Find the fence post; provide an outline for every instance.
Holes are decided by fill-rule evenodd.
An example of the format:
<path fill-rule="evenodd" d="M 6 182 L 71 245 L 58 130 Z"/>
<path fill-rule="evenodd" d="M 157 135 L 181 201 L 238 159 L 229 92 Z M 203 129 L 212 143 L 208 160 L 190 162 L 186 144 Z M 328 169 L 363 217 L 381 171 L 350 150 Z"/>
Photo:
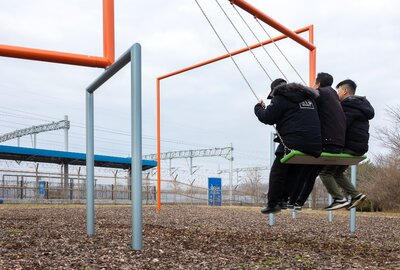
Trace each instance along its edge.
<path fill-rule="evenodd" d="M 21 176 L 20 189 L 20 198 L 23 199 L 23 178 L 25 177 Z"/>
<path fill-rule="evenodd" d="M 49 186 L 47 180 L 45 183 L 45 189 L 46 199 L 49 199 Z"/>

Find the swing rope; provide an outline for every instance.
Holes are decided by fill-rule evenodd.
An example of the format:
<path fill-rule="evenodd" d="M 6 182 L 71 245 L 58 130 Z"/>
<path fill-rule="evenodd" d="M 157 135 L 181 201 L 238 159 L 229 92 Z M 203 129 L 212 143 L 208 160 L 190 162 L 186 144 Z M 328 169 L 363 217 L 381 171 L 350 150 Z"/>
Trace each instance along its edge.
<path fill-rule="evenodd" d="M 268 56 L 275 66 L 279 71 L 285 79 L 287 81 L 289 81 L 282 70 L 270 54 L 262 44 L 260 40 L 257 36 L 244 18 L 236 7 L 232 2 L 231 4 L 232 6 L 235 10 L 244 23 L 260 45 L 261 45 L 262 48 Z"/>
<path fill-rule="evenodd" d="M 218 38 L 220 42 L 233 62 L 248 86 L 251 91 L 256 98 L 259 103 L 261 101 L 260 100 L 254 91 L 249 82 L 242 71 L 237 63 L 234 59 L 232 55 L 227 48 L 225 44 L 213 25 L 203 9 L 199 3 L 198 0 L 195 0 L 196 3 L 212 29 Z M 216 2 L 230 22 L 241 38 L 260 66 L 271 81 L 272 81 L 272 79 L 267 72 L 261 63 L 255 55 L 241 34 L 231 20 L 225 11 L 219 3 L 218 0 L 216 0 Z M 282 144 L 284 148 L 285 156 L 287 151 L 292 151 L 284 142 L 281 136 L 274 125 L 273 126 L 277 135 L 282 143 Z M 286 77 L 276 63 L 270 55 L 271 59 L 278 68 L 284 77 L 286 78 Z M 255 35 L 254 32 L 253 35 Z M 259 40 L 258 37 L 257 40 Z M 268 52 L 267 53 L 269 56 Z"/>
<path fill-rule="evenodd" d="M 229 51 L 224 43 L 213 25 L 201 6 L 198 1 L 199 0 L 195 0 L 196 3 L 200 9 L 202 13 L 206 19 L 221 43 L 227 53 L 239 72 L 251 91 L 259 103 L 260 100 L 253 89 L 249 82 L 242 71 L 237 63 L 234 59 L 232 55 Z"/>
<path fill-rule="evenodd" d="M 257 18 L 256 16 L 255 18 L 256 22 L 258 23 L 263 30 L 271 40 L 272 42 L 281 54 L 285 59 L 289 65 L 290 65 L 297 75 L 301 80 L 304 84 L 304 85 L 308 85 L 307 84 L 297 70 L 294 66 L 286 56 L 277 44 L 272 38 L 271 36 Z"/>
<path fill-rule="evenodd" d="M 253 56 L 255 60 L 256 60 L 260 67 L 272 83 L 273 80 L 259 60 L 252 50 L 249 46 L 249 45 L 244 38 L 233 22 L 228 15 L 224 9 L 218 1 L 219 0 L 215 0 L 219 7 L 226 17 L 238 34 L 246 46 Z"/>

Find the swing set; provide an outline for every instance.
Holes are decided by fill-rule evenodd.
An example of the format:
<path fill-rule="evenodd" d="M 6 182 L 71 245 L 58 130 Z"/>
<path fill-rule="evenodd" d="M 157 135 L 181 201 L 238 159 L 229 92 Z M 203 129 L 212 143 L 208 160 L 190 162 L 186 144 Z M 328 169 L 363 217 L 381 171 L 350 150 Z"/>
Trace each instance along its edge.
<path fill-rule="evenodd" d="M 261 47 L 284 78 L 289 81 L 284 73 L 277 63 L 266 49 L 264 45 L 273 44 L 278 50 L 303 83 L 306 84 L 302 77 L 279 47 L 276 42 L 288 37 L 309 50 L 309 85 L 314 85 L 316 76 L 316 47 L 314 44 L 314 27 L 312 25 L 293 31 L 281 24 L 250 4 L 243 0 L 230 0 L 230 3 L 248 29 L 259 43 L 249 45 L 219 2 L 215 0 L 216 3 L 239 36 L 245 45 L 242 49 L 230 52 L 219 34 L 209 18 L 200 4 L 198 0 L 195 0 L 198 7 L 222 45 L 226 52 L 225 54 L 173 72 L 161 76 L 156 79 L 156 85 L 157 111 L 156 115 L 157 119 L 157 211 L 161 211 L 161 114 L 160 109 L 161 99 L 160 94 L 161 88 L 160 84 L 161 80 L 222 60 L 228 58 L 230 58 L 238 71 L 257 101 L 260 101 L 254 90 L 233 56 L 246 52 L 250 52 L 260 67 L 271 82 L 273 80 L 252 50 Z M 355 165 L 366 158 L 366 156 L 355 156 L 348 154 L 336 154 L 323 152 L 320 157 L 316 158 L 305 154 L 297 150 L 287 149 L 291 150 L 281 159 L 281 163 L 292 164 L 310 164 L 333 165 Z M 269 39 L 264 41 L 260 40 L 236 7 L 240 8 L 253 16 L 255 20 Z M 284 35 L 272 38 L 261 22 L 264 22 Z M 309 31 L 308 41 L 298 34 Z"/>

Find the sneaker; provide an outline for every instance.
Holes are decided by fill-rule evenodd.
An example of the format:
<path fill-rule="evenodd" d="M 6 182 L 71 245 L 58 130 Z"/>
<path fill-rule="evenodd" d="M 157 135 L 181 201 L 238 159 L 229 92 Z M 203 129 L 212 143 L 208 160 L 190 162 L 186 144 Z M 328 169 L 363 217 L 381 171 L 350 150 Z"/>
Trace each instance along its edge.
<path fill-rule="evenodd" d="M 349 205 L 348 209 L 351 209 L 356 207 L 362 203 L 366 198 L 366 195 L 362 193 L 359 194 L 351 199 L 350 206 Z"/>
<path fill-rule="evenodd" d="M 344 199 L 334 199 L 332 203 L 328 206 L 323 209 L 327 211 L 328 211 L 340 209 L 346 207 L 347 207 L 351 204 L 350 203 L 347 199 L 343 198 Z"/>
<path fill-rule="evenodd" d="M 298 212 L 302 211 L 302 206 L 296 203 L 295 203 L 294 207 L 294 211 Z"/>
<path fill-rule="evenodd" d="M 272 214 L 281 212 L 281 207 L 278 205 L 277 205 L 273 207 L 268 207 L 270 206 L 261 209 L 261 213 L 266 214 L 271 214 L 272 212 Z"/>
<path fill-rule="evenodd" d="M 290 211 L 294 211 L 294 205 L 290 204 L 287 205 L 287 210 Z"/>

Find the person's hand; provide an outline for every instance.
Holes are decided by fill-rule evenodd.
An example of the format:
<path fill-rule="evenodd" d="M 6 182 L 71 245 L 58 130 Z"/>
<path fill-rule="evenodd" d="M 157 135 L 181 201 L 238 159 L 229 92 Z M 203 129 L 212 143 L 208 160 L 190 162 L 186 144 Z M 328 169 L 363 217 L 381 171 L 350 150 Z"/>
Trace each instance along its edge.
<path fill-rule="evenodd" d="M 259 103 L 262 107 L 263 108 L 267 107 L 266 106 L 263 100 L 261 99 Z"/>

